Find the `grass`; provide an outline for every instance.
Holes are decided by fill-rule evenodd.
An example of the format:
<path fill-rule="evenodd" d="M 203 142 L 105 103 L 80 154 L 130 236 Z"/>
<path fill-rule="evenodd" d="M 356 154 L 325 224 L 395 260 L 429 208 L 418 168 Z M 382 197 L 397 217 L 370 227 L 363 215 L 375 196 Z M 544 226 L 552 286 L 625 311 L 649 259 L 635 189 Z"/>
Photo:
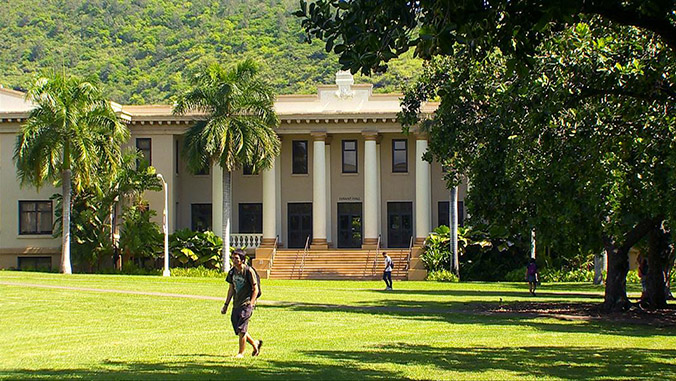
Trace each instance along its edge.
<path fill-rule="evenodd" d="M 263 280 L 263 298 L 250 324 L 251 334 L 265 341 L 261 358 L 234 359 L 236 340 L 227 317 L 219 314 L 226 288 L 223 279 L 100 275 L 70 275 L 0 271 L 0 378 L 20 378 L 187 379 L 242 378 L 343 379 L 388 378 L 435 379 L 597 379 L 676 378 L 676 333 L 673 329 L 594 321 L 570 321 L 509 315 L 488 316 L 468 313 L 475 304 L 524 301 L 569 302 L 601 302 L 603 289 L 589 284 L 544 284 L 538 297 L 530 298 L 523 283 L 467 283 L 395 282 L 395 292 L 383 292 L 381 282 L 301 281 Z M 36 287 L 40 285 L 166 293 L 211 297 L 215 300 Z"/>

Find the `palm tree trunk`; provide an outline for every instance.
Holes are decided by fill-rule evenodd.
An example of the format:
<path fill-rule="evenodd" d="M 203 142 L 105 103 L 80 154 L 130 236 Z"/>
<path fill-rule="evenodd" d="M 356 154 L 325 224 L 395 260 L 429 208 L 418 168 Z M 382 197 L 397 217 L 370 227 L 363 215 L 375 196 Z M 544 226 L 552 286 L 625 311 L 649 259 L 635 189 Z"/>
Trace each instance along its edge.
<path fill-rule="evenodd" d="M 62 224 L 62 248 L 61 265 L 60 272 L 66 274 L 72 274 L 70 251 L 70 230 L 71 208 L 71 169 L 67 169 L 63 171 L 62 178 L 62 191 L 63 195 L 62 212 L 63 219 Z"/>
<path fill-rule="evenodd" d="M 231 172 L 223 168 L 223 181 L 222 192 L 223 200 L 222 227 L 223 249 L 223 271 L 227 273 L 230 269 L 230 231 L 231 209 Z"/>

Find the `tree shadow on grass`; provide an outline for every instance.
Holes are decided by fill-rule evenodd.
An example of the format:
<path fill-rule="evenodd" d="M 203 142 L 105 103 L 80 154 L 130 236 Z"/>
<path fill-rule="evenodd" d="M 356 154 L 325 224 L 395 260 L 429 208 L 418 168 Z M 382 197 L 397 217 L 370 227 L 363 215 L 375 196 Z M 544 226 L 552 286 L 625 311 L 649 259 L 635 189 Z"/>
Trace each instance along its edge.
<path fill-rule="evenodd" d="M 580 321 L 575 324 L 565 324 L 556 320 L 556 316 L 510 313 L 482 313 L 477 311 L 484 310 L 487 305 L 497 307 L 497 303 L 416 301 L 388 299 L 354 305 L 345 305 L 302 303 L 287 305 L 277 305 L 267 306 L 263 308 L 276 308 L 289 309 L 294 311 L 336 313 L 341 312 L 386 316 L 409 320 L 432 321 L 441 321 L 451 324 L 497 326 L 511 326 L 530 327 L 534 329 L 548 332 L 567 333 L 599 334 L 640 337 L 676 336 L 676 330 L 671 327 L 657 327 L 611 321 L 595 320 Z M 537 317 L 551 317 L 551 319 L 543 319 Z"/>
<path fill-rule="evenodd" d="M 495 299 L 506 297 L 511 297 L 528 299 L 531 298 L 526 284 L 522 291 L 516 290 L 512 291 L 496 290 L 422 290 L 396 289 L 393 291 L 377 290 L 373 290 L 375 293 L 387 295 L 397 294 L 412 295 L 454 296 L 461 297 L 487 297 Z M 595 292 L 591 291 L 587 293 L 579 292 L 547 291 L 539 289 L 537 293 L 537 298 L 575 299 L 586 298 L 602 301 L 603 297 L 602 291 Z"/>
<path fill-rule="evenodd" d="M 322 362 L 269 360 L 263 358 L 235 360 L 230 357 L 217 356 L 205 354 L 185 355 L 197 360 L 173 360 L 161 362 L 130 362 L 108 361 L 101 363 L 97 368 L 89 369 L 17 369 L 0 371 L 0 379 L 66 378 L 124 380 L 161 380 L 176 379 L 180 380 L 197 379 L 278 380 L 282 377 L 286 379 L 309 379 L 313 380 L 334 379 L 386 378 L 391 373 L 376 370 L 351 367 L 344 364 L 328 364 L 326 360 L 322 358 Z"/>
<path fill-rule="evenodd" d="M 158 362 L 131 362 L 107 361 L 89 369 L 17 369 L 0 371 L 0 378 L 16 379 L 45 378 L 122 379 L 164 380 L 169 379 L 252 379 L 258 380 L 277 379 L 348 379 L 401 378 L 420 377 L 420 374 L 409 374 L 408 370 L 422 366 L 426 367 L 426 376 L 430 378 L 456 378 L 460 379 L 473 377 L 494 378 L 498 377 L 580 379 L 598 378 L 603 379 L 636 378 L 676 379 L 676 368 L 673 364 L 676 350 L 669 349 L 621 348 L 606 348 L 571 346 L 553 347 L 529 346 L 498 348 L 480 347 L 440 347 L 402 343 L 391 343 L 359 351 L 329 350 L 306 351 L 301 353 L 305 359 L 288 361 L 262 358 L 237 361 L 229 358 L 207 354 L 187 354 L 174 359 Z"/>
<path fill-rule="evenodd" d="M 507 371 L 523 377 L 554 377 L 563 379 L 616 378 L 639 378 L 672 379 L 676 376 L 676 366 L 668 364 L 676 355 L 676 350 L 660 350 L 637 348 L 620 348 L 616 349 L 587 347 L 524 347 L 502 348 L 473 347 L 465 348 L 440 348 L 427 345 L 389 344 L 377 348 L 373 351 L 311 351 L 305 353 L 311 357 L 324 357 L 346 363 L 359 363 L 413 365 L 433 366 L 442 371 L 460 372 L 459 379 L 463 378 L 462 373 L 467 373 L 466 377 L 492 371 L 502 372 Z M 405 377 L 404 374 L 393 374 L 392 377 Z"/>

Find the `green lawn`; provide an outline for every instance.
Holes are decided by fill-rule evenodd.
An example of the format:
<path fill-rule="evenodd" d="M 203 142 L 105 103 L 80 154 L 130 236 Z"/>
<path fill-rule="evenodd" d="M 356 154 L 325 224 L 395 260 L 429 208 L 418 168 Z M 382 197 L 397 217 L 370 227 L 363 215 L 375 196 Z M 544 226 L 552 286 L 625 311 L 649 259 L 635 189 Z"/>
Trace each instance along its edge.
<path fill-rule="evenodd" d="M 206 378 L 356 379 L 371 378 L 454 379 L 557 379 L 676 378 L 676 329 L 594 321 L 569 321 L 513 315 L 488 316 L 471 313 L 476 304 L 495 304 L 499 301 L 601 302 L 603 288 L 585 284 L 544 284 L 536 298 L 528 297 L 526 284 L 506 283 L 474 283 L 396 282 L 394 292 L 384 292 L 380 282 L 302 281 L 263 280 L 263 298 L 250 324 L 250 333 L 265 341 L 261 357 L 235 360 L 236 336 L 232 333 L 228 317 L 220 314 L 221 300 L 41 287 L 55 286 L 178 294 L 222 298 L 227 290 L 223 279 L 94 275 L 69 275 L 0 271 L 0 378 L 41 378 L 50 377 L 127 379 Z"/>

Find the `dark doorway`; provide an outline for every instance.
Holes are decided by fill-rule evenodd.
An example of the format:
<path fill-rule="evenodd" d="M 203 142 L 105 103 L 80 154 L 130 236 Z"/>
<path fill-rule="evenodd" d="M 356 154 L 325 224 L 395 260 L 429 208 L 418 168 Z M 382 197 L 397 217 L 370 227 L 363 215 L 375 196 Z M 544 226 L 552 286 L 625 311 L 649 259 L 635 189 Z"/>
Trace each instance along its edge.
<path fill-rule="evenodd" d="M 338 248 L 360 248 L 362 244 L 362 203 L 337 203 L 338 225 Z"/>
<path fill-rule="evenodd" d="M 387 206 L 388 210 L 388 247 L 393 248 L 402 248 L 409 247 L 412 234 L 412 202 L 388 202 Z"/>
<path fill-rule="evenodd" d="M 311 236 L 312 232 L 312 203 L 288 203 L 288 237 L 287 248 L 304 248 L 308 236 Z"/>

